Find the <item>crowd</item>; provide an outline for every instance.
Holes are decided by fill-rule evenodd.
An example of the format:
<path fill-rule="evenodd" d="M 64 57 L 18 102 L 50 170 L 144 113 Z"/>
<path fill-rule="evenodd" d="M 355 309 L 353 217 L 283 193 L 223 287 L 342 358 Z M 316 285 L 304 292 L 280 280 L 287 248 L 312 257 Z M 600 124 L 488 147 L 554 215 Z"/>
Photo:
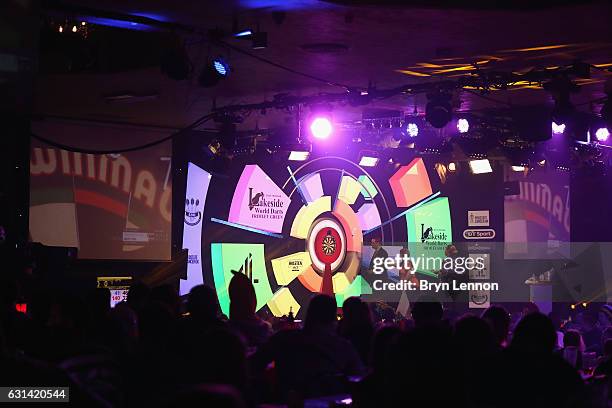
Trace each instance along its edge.
<path fill-rule="evenodd" d="M 380 407 L 410 406 L 487 407 L 607 407 L 612 375 L 612 330 L 606 325 L 611 309 L 607 304 L 592 313 L 575 313 L 571 319 L 542 315 L 534 305 L 527 305 L 522 312 L 512 314 L 500 306 L 491 306 L 481 314 L 470 313 L 452 318 L 439 302 L 422 300 L 412 304 L 409 316 L 399 316 L 387 307 L 349 297 L 339 310 L 333 297 L 317 294 L 310 299 L 303 323 L 290 316 L 278 319 L 256 314 L 256 295 L 250 280 L 243 274 L 235 274 L 229 286 L 230 316 L 222 315 L 215 290 L 205 285 L 194 287 L 183 304 L 172 285 L 150 288 L 136 283 L 130 290 L 127 301 L 111 309 L 109 290 L 96 289 L 82 296 L 39 288 L 29 295 L 26 312 L 15 307 L 21 295 L 19 281 L 7 278 L 1 284 L 2 316 L 0 328 L 0 386 L 70 386 L 70 400 L 74 406 L 103 407 L 202 407 L 303 406 L 312 399 L 338 396 L 329 406 Z"/>

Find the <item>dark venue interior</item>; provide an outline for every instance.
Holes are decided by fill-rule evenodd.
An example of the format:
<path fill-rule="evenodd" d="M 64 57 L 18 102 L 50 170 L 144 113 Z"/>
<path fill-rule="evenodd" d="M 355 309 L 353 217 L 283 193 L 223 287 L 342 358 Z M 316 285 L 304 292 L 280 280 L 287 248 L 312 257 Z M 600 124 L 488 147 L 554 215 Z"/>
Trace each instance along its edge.
<path fill-rule="evenodd" d="M 612 154 L 612 4 L 605 0 L 471 0 L 180 0 L 4 0 L 0 6 L 0 226 L 0 405 L 62 403 L 79 407 L 304 407 L 612 407 Z"/>

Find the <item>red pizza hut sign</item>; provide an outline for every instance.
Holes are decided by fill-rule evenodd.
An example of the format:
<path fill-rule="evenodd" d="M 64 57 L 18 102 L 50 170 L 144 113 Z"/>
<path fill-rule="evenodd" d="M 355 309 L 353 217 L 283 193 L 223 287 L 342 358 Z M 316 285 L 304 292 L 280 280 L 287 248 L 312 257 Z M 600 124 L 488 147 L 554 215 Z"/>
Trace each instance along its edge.
<path fill-rule="evenodd" d="M 486 239 L 487 240 L 495 238 L 496 234 L 495 235 L 495 230 L 491 229 L 467 229 L 463 231 L 463 236 L 465 239 L 474 240 Z"/>

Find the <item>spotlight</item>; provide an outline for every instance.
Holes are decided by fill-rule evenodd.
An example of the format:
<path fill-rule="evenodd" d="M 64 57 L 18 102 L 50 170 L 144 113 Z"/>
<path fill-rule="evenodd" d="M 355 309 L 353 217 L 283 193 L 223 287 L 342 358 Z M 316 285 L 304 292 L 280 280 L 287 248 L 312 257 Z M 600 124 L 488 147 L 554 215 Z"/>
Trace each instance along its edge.
<path fill-rule="evenodd" d="M 291 161 L 303 161 L 307 160 L 310 154 L 310 152 L 306 151 L 291 151 L 288 160 Z"/>
<path fill-rule="evenodd" d="M 565 131 L 566 126 L 565 123 L 563 123 L 557 124 L 554 120 L 552 123 L 552 133 L 555 135 L 563 134 Z"/>
<path fill-rule="evenodd" d="M 63 27 L 60 25 L 58 28 L 58 32 L 61 33 L 63 32 Z"/>
<path fill-rule="evenodd" d="M 370 167 L 375 167 L 377 164 L 380 158 L 372 156 L 364 155 L 360 158 L 359 166 Z"/>
<path fill-rule="evenodd" d="M 438 93 L 440 94 L 428 95 L 429 101 L 426 106 L 426 119 L 434 128 L 443 128 L 452 118 L 451 95 L 444 93 Z"/>
<path fill-rule="evenodd" d="M 310 125 L 310 129 L 312 136 L 320 140 L 324 140 L 329 138 L 333 132 L 333 126 L 330 119 L 328 117 L 318 116 L 313 119 Z"/>
<path fill-rule="evenodd" d="M 226 62 L 219 58 L 217 58 L 212 61 L 215 70 L 220 76 L 225 77 L 229 74 L 229 66 Z"/>
<path fill-rule="evenodd" d="M 570 100 L 570 94 L 579 92 L 579 87 L 566 77 L 553 79 L 552 81 L 543 84 L 544 89 L 551 93 L 555 101 L 555 105 L 552 114 L 552 119 L 555 123 L 559 124 L 568 122 L 573 114 L 575 109 Z"/>
<path fill-rule="evenodd" d="M 239 31 L 233 34 L 234 37 L 239 38 L 248 37 L 252 35 L 253 33 L 254 32 L 250 29 L 244 29 L 246 30 Z"/>
<path fill-rule="evenodd" d="M 417 137 L 419 132 L 419 129 L 417 124 L 412 122 L 409 122 L 407 125 L 406 130 L 407 128 L 407 134 L 411 137 Z"/>
<path fill-rule="evenodd" d="M 267 48 L 268 44 L 268 37 L 267 32 L 257 32 L 252 34 L 252 48 L 255 49 L 263 49 Z"/>
<path fill-rule="evenodd" d="M 572 310 L 576 309 L 576 305 L 575 304 L 571 304 L 570 307 Z"/>
<path fill-rule="evenodd" d="M 469 163 L 470 168 L 473 174 L 477 174 L 490 173 L 494 172 L 488 159 L 480 159 L 478 160 L 470 160 Z"/>
<path fill-rule="evenodd" d="M 542 167 L 546 165 L 546 160 L 544 159 L 540 159 L 542 160 L 537 161 L 537 164 Z"/>
<path fill-rule="evenodd" d="M 604 142 L 608 140 L 610 135 L 609 129 L 605 127 L 601 127 L 596 130 L 595 135 L 596 139 L 601 142 Z"/>
<path fill-rule="evenodd" d="M 589 305 L 585 302 L 582 302 L 582 306 L 585 308 Z"/>
<path fill-rule="evenodd" d="M 469 130 L 469 122 L 468 120 L 464 118 L 460 118 L 457 122 L 457 129 L 459 132 L 460 133 L 467 133 Z"/>
<path fill-rule="evenodd" d="M 201 87 L 211 87 L 217 84 L 222 78 L 226 78 L 230 72 L 230 68 L 227 62 L 221 58 L 217 57 L 204 67 L 199 77 L 198 81 Z"/>
<path fill-rule="evenodd" d="M 521 165 L 513 165 L 512 167 L 511 165 L 512 171 L 519 172 L 524 172 L 526 169 L 526 167 Z"/>
<path fill-rule="evenodd" d="M 75 25 L 73 25 L 72 30 L 73 33 L 76 33 L 77 31 L 77 26 Z"/>
<path fill-rule="evenodd" d="M 457 166 L 455 162 L 450 162 L 447 167 L 448 171 L 453 172 L 455 172 L 457 170 Z"/>

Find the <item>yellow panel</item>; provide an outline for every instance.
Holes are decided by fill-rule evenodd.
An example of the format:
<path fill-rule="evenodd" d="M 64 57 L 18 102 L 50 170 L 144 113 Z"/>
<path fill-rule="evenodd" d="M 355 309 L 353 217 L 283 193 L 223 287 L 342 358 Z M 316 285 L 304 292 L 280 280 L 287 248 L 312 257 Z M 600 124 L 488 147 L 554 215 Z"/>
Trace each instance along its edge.
<path fill-rule="evenodd" d="M 277 258 L 271 260 L 273 270 L 276 280 L 279 285 L 287 285 L 291 282 L 309 266 L 311 265 L 311 259 L 308 252 L 299 252 Z"/>
<path fill-rule="evenodd" d="M 294 316 L 299 312 L 300 306 L 293 296 L 290 290 L 285 287 L 283 287 L 274 293 L 273 297 L 269 300 L 267 304 L 271 311 L 275 317 L 281 317 L 289 314 L 290 310 Z"/>
<path fill-rule="evenodd" d="M 351 284 L 344 273 L 337 273 L 332 277 L 333 287 L 334 293 L 338 293 L 342 292 Z"/>
<path fill-rule="evenodd" d="M 306 239 L 312 224 L 319 215 L 325 212 L 331 211 L 331 196 L 323 196 L 303 207 L 299 210 L 293 221 L 290 234 L 293 237 L 302 239 Z"/>
<path fill-rule="evenodd" d="M 349 176 L 343 176 L 338 194 L 338 199 L 348 204 L 354 204 L 361 190 L 361 186 L 358 181 Z"/>

